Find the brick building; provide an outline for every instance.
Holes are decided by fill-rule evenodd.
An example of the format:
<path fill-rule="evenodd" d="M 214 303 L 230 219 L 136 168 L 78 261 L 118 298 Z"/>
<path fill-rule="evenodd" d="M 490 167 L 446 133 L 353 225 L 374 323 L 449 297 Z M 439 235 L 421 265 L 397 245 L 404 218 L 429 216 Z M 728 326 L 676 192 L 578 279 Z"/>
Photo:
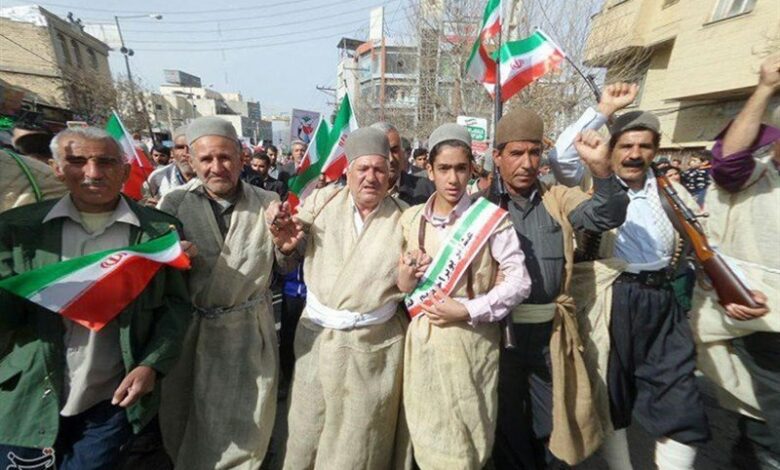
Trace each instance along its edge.
<path fill-rule="evenodd" d="M 4 8 L 0 8 L 0 78 L 11 85 L 26 90 L 28 100 L 38 100 L 46 104 L 63 108 L 77 108 L 86 104 L 78 102 L 92 97 L 85 97 L 85 89 L 93 89 L 99 84 L 112 82 L 108 61 L 109 46 L 83 31 L 80 22 L 61 18 L 37 5 Z"/>

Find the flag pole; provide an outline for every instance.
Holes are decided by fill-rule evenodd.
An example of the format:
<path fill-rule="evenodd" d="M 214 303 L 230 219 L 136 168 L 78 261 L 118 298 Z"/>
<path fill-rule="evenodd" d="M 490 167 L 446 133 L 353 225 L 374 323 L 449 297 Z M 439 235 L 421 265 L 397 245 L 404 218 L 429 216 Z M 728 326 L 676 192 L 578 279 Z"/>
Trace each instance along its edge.
<path fill-rule="evenodd" d="M 496 139 L 496 133 L 498 122 L 502 116 L 503 106 L 501 92 L 501 77 L 500 62 L 501 47 L 503 28 L 503 1 L 499 1 L 499 5 L 500 25 L 498 35 L 498 46 L 496 55 L 495 70 L 494 103 L 493 137 L 493 144 L 495 149 Z"/>

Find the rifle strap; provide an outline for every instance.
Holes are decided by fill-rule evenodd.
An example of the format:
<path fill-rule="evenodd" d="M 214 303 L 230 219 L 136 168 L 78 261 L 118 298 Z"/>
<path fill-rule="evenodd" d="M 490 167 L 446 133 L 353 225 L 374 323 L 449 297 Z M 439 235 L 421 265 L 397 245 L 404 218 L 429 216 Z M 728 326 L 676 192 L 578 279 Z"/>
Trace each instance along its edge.
<path fill-rule="evenodd" d="M 678 241 L 675 245 L 674 250 L 670 264 L 667 269 L 670 276 L 676 275 L 684 259 L 685 259 L 691 248 L 690 244 L 684 231 L 681 230 L 679 221 L 676 213 L 669 198 L 663 189 L 660 184 L 656 184 L 660 202 L 664 211 L 678 235 Z"/>

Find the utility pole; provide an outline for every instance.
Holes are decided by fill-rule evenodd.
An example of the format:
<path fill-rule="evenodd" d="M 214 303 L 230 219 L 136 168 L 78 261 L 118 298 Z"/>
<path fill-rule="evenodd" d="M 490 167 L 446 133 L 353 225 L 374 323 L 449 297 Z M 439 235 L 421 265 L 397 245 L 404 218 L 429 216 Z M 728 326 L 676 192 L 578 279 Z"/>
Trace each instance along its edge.
<path fill-rule="evenodd" d="M 133 110 L 138 113 L 136 98 L 135 85 L 133 79 L 129 62 L 129 56 L 134 55 L 134 51 L 126 47 L 121 29 L 119 19 L 142 18 L 148 17 L 156 20 L 160 20 L 164 17 L 159 14 L 151 14 L 149 15 L 142 15 L 114 16 L 116 26 L 121 46 L 120 52 L 123 54 L 130 88 L 131 100 Z M 140 101 L 142 114 L 146 122 L 153 144 L 156 144 L 156 140 L 145 104 L 143 96 L 141 96 Z"/>

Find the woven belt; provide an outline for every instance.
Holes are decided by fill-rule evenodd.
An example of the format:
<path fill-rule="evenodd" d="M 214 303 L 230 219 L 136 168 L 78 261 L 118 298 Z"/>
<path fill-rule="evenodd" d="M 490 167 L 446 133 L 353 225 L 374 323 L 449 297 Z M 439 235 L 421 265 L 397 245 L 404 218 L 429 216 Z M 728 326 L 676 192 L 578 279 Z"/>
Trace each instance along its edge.
<path fill-rule="evenodd" d="M 668 268 L 663 270 L 653 271 L 641 271 L 638 273 L 623 272 L 615 282 L 637 282 L 649 287 L 660 288 L 672 281 L 672 272 Z"/>
<path fill-rule="evenodd" d="M 264 296 L 260 296 L 249 300 L 248 301 L 238 305 L 227 307 L 212 307 L 208 308 L 200 307 L 195 307 L 195 311 L 201 318 L 208 319 L 215 319 L 223 315 L 235 312 L 247 310 L 259 304 L 265 300 Z"/>

